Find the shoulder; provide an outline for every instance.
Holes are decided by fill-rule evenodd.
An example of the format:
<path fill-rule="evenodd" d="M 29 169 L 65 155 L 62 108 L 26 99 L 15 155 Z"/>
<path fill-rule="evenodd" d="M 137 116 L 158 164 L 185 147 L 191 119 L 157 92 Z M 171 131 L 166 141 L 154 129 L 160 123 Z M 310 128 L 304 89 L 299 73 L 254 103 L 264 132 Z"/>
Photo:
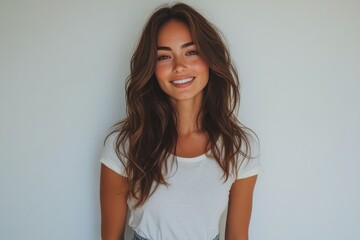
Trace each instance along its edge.
<path fill-rule="evenodd" d="M 241 179 L 246 178 L 257 175 L 261 172 L 260 153 L 260 144 L 258 140 L 255 136 L 251 136 L 249 139 L 249 149 L 247 149 L 247 155 L 249 155 L 245 157 L 240 154 L 238 155 L 237 164 L 238 164 L 237 169 L 238 167 L 237 174 L 237 179 Z M 241 149 L 245 152 L 246 149 Z"/>
<path fill-rule="evenodd" d="M 126 142 L 123 144 L 117 144 L 119 136 L 119 132 L 112 132 L 105 140 L 105 141 L 100 160 L 100 162 L 110 169 L 123 176 L 126 176 L 126 172 L 125 168 L 126 164 L 126 159 L 124 150 L 127 144 Z"/>

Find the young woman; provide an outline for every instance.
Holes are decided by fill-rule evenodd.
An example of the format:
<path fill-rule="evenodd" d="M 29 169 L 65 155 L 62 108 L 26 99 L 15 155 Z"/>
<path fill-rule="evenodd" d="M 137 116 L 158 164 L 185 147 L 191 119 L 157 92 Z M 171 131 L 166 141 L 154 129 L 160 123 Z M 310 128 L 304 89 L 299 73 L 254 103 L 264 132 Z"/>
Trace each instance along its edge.
<path fill-rule="evenodd" d="M 186 4 L 177 4 L 171 7 L 162 7 L 153 14 L 145 25 L 141 37 L 131 61 L 131 72 L 128 78 L 126 87 L 127 117 L 116 125 L 113 132 L 107 137 L 101 160 L 101 180 L 100 189 L 102 232 L 102 240 L 123 239 L 127 212 L 128 207 L 130 211 L 129 225 L 136 231 L 133 239 L 171 240 L 178 239 L 210 240 L 219 238 L 219 220 L 228 205 L 225 239 L 248 240 L 248 229 L 251 215 L 253 191 L 260 166 L 258 159 L 252 157 L 251 151 L 252 139 L 251 131 L 239 123 L 234 112 L 238 104 L 239 96 L 239 87 L 238 76 L 218 30 L 202 16 Z"/>

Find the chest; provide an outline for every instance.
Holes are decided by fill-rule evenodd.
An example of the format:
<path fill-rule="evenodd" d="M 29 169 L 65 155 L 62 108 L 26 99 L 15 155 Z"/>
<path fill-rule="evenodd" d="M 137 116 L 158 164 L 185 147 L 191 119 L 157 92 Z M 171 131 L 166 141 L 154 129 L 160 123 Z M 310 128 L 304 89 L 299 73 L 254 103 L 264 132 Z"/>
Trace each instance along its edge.
<path fill-rule="evenodd" d="M 135 213 L 142 216 L 147 215 L 152 218 L 165 219 L 176 219 L 183 218 L 183 220 L 196 218 L 198 215 L 202 218 L 218 218 L 226 207 L 228 202 L 229 191 L 233 181 L 230 177 L 226 182 L 223 176 L 223 172 L 215 160 L 206 158 L 201 161 L 195 162 L 179 162 L 173 165 L 166 177 L 169 186 L 159 185 L 153 194 L 144 205 L 137 209 Z"/>

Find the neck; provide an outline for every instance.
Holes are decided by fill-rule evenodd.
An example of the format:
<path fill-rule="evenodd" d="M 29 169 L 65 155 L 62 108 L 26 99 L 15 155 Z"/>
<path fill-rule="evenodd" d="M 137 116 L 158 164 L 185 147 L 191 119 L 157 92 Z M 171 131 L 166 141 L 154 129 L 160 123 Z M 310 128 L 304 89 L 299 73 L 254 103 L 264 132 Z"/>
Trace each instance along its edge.
<path fill-rule="evenodd" d="M 178 116 L 177 128 L 179 136 L 187 136 L 200 133 L 202 131 L 198 128 L 201 127 L 201 114 L 198 119 L 198 116 L 201 111 L 202 99 L 203 98 L 194 98 L 196 99 L 192 99 L 181 101 L 175 101 L 173 102 Z"/>

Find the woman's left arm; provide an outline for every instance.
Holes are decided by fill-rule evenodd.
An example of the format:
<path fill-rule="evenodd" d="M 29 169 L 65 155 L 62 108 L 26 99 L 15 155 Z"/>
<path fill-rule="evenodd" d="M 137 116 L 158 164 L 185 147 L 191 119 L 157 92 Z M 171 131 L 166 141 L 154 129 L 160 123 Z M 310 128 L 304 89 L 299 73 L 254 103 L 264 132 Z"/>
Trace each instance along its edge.
<path fill-rule="evenodd" d="M 251 215 L 252 209 L 253 192 L 257 178 L 257 175 L 246 178 L 236 180 L 232 185 L 230 192 L 229 198 L 227 218 L 225 234 L 225 240 L 248 240 L 248 232 Z"/>

